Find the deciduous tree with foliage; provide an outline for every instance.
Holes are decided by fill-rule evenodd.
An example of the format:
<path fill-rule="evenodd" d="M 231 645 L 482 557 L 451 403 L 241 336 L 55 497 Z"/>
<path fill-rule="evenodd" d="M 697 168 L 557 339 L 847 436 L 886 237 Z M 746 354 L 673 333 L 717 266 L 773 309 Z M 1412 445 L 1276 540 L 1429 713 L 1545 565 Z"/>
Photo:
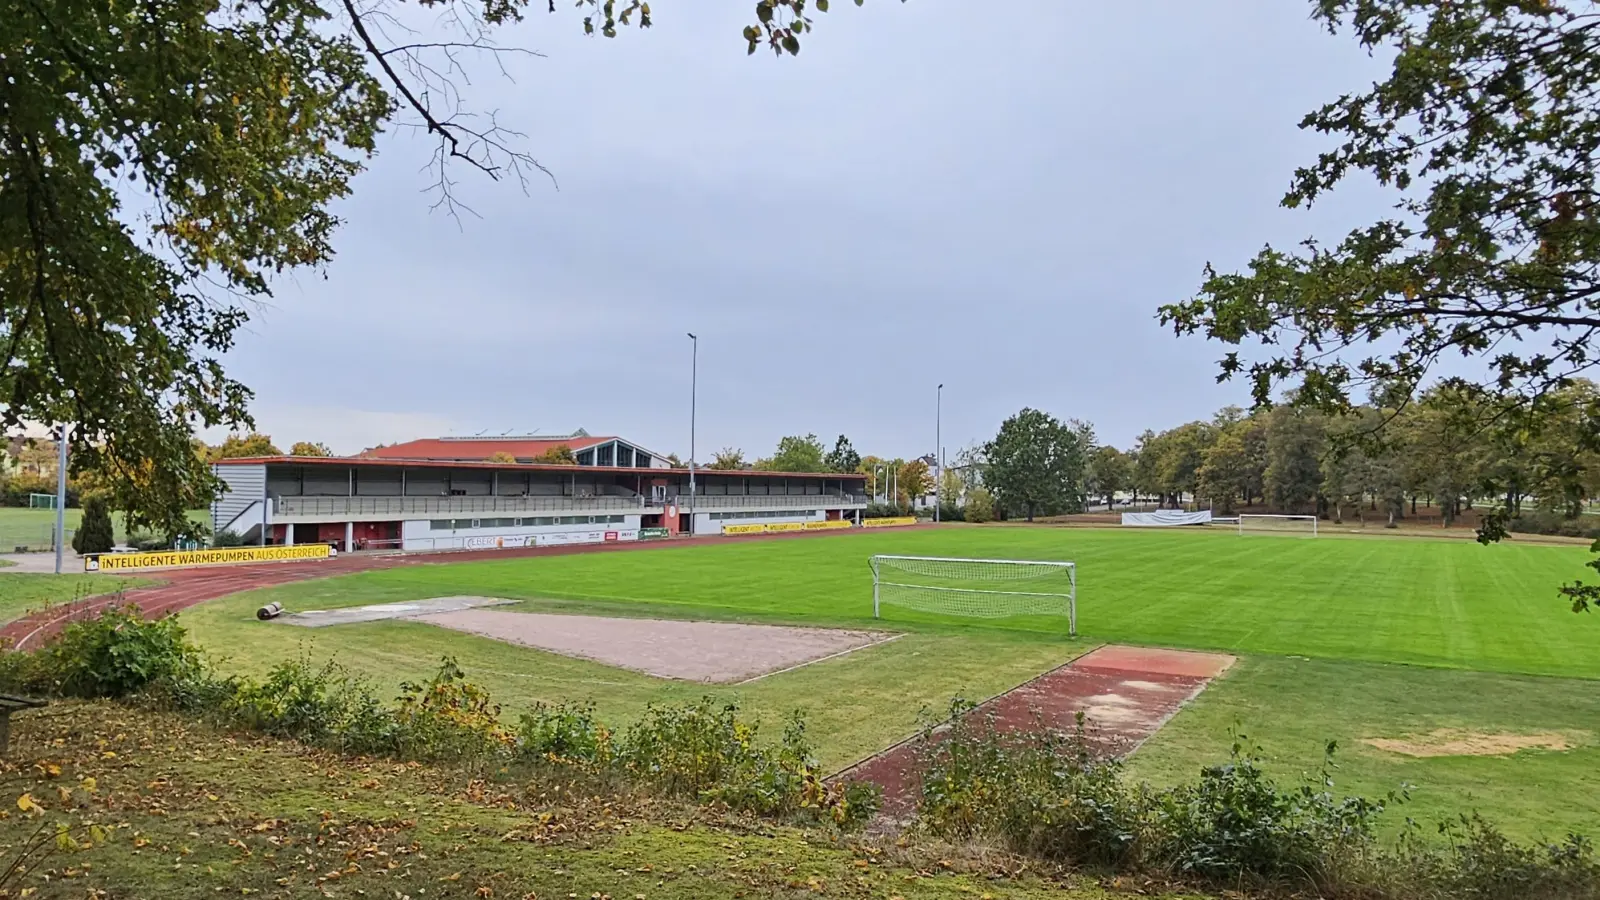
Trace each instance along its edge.
<path fill-rule="evenodd" d="M 1392 57 L 1390 76 L 1307 114 L 1301 126 L 1332 136 L 1333 147 L 1295 174 L 1283 206 L 1310 206 L 1352 176 L 1369 177 L 1394 193 L 1393 214 L 1353 230 L 1335 245 L 1308 240 L 1298 250 L 1266 247 L 1240 273 L 1222 274 L 1210 267 L 1197 297 L 1161 308 L 1161 318 L 1181 334 L 1198 332 L 1233 345 L 1248 342 L 1276 350 L 1250 361 L 1231 351 L 1221 362 L 1221 377 L 1246 376 L 1260 404 L 1291 383 L 1299 403 L 1335 412 L 1352 408 L 1352 392 L 1364 383 L 1401 385 L 1409 396 L 1444 358 L 1464 356 L 1486 367 L 1486 378 L 1451 380 L 1482 391 L 1490 417 L 1482 424 L 1505 436 L 1504 460 L 1516 462 L 1521 440 L 1537 440 L 1556 414 L 1545 398 L 1597 363 L 1595 337 L 1600 326 L 1600 159 L 1593 136 L 1600 131 L 1600 17 L 1591 3 L 1403 0 L 1317 0 L 1312 14 L 1332 32 L 1349 31 L 1366 49 Z M 1521 491 L 1516 472 L 1495 479 L 1511 500 L 1485 519 L 1481 540 L 1502 538 Z M 1578 609 L 1600 602 L 1600 585 L 1572 584 L 1562 590 Z"/>
<path fill-rule="evenodd" d="M 535 459 L 536 463 L 551 465 L 577 465 L 576 455 L 570 446 L 565 444 L 561 444 L 547 450 Z"/>
<path fill-rule="evenodd" d="M 329 457 L 333 455 L 331 451 L 325 444 L 318 442 L 301 441 L 294 444 L 290 447 L 289 455 L 299 457 Z M 515 462 L 514 458 L 509 461 Z"/>
<path fill-rule="evenodd" d="M 1087 465 L 1086 452 L 1074 430 L 1045 412 L 1026 408 L 1003 422 L 997 436 L 983 448 L 986 459 L 985 484 L 993 494 L 996 503 L 1009 512 L 1021 513 L 1030 522 L 1036 515 L 1080 511 L 1077 506 Z"/>
<path fill-rule="evenodd" d="M 854 473 L 858 471 L 862 460 L 847 437 L 841 433 L 837 439 L 833 450 L 829 452 L 826 458 L 827 471 L 842 473 Z"/>
<path fill-rule="evenodd" d="M 713 470 L 740 470 L 746 467 L 742 450 L 731 447 L 726 447 L 716 453 L 712 462 L 707 468 Z"/>
<path fill-rule="evenodd" d="M 1322 456 L 1325 449 L 1325 432 L 1321 417 L 1292 406 L 1278 406 L 1267 415 L 1267 464 L 1263 477 L 1266 497 L 1274 508 L 1293 513 L 1319 513 L 1317 501 L 1321 490 Z"/>
<path fill-rule="evenodd" d="M 235 434 L 228 435 L 221 444 L 211 450 L 211 460 L 275 456 L 281 456 L 282 452 L 272 442 L 270 436 L 256 432 L 251 432 L 243 435 Z"/>
<path fill-rule="evenodd" d="M 766 471 L 807 473 L 828 471 L 823 445 L 814 433 L 801 436 L 786 436 L 780 439 L 775 454 L 771 457 L 757 461 L 755 468 Z"/>
<path fill-rule="evenodd" d="M 347 195 L 386 126 L 410 125 L 433 141 L 432 187 L 437 203 L 455 210 L 454 171 L 461 166 L 522 185 L 544 168 L 493 114 L 476 114 L 462 102 L 473 59 L 491 67 L 510 50 L 495 43 L 495 33 L 538 6 L 523 0 L 431 0 L 414 7 L 396 0 L 245 0 L 223 3 L 21 3 L 8 6 L 0 20 L 0 184 L 0 431 L 31 421 L 77 423 L 75 470 L 101 472 L 137 516 L 173 533 L 184 528 L 185 510 L 208 501 L 217 487 L 207 467 L 187 449 L 196 427 L 251 427 L 248 388 L 225 373 L 222 360 L 253 305 L 268 296 L 275 275 L 329 261 L 338 218 L 332 206 Z M 827 0 L 762 0 L 740 38 L 748 49 L 795 55 Z M 627 26 L 649 27 L 652 11 L 640 0 L 577 0 L 584 31 L 611 37 Z"/>
<path fill-rule="evenodd" d="M 1133 463 L 1129 455 L 1111 446 L 1102 446 L 1095 449 L 1089 459 L 1085 486 L 1090 495 L 1097 497 L 1109 508 L 1113 508 L 1116 494 L 1131 489 L 1133 485 Z"/>
<path fill-rule="evenodd" d="M 917 498 L 932 494 L 934 487 L 934 481 L 927 463 L 920 458 L 901 462 L 898 467 L 896 474 L 895 488 L 898 495 L 898 502 L 903 506 L 908 505 Z"/>
<path fill-rule="evenodd" d="M 971 523 L 982 523 L 994 520 L 993 498 L 986 488 L 978 486 L 968 489 L 963 510 L 964 521 Z"/>
<path fill-rule="evenodd" d="M 487 462 L 502 464 L 515 464 L 517 460 L 514 455 L 506 451 L 497 451 L 489 455 L 486 459 Z M 291 454 L 295 456 L 301 454 Z"/>

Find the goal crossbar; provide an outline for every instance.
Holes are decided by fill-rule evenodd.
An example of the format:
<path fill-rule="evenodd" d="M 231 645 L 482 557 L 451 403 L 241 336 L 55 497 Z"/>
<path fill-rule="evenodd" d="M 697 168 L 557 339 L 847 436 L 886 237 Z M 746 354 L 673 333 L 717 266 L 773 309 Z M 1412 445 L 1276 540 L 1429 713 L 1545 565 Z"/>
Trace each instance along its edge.
<path fill-rule="evenodd" d="M 1246 534 L 1247 524 L 1254 522 L 1277 523 L 1307 522 L 1311 525 L 1309 533 L 1316 537 L 1318 533 L 1318 517 L 1314 515 L 1265 514 L 1239 514 L 1238 519 L 1238 534 Z"/>
<path fill-rule="evenodd" d="M 875 555 L 868 561 L 873 574 L 873 617 L 881 617 L 882 604 L 896 605 L 927 612 L 990 618 L 1032 614 L 1067 616 L 1070 635 L 1076 635 L 1076 568 L 1073 562 Z M 994 585 L 1034 587 L 1038 590 L 1002 589 Z"/>

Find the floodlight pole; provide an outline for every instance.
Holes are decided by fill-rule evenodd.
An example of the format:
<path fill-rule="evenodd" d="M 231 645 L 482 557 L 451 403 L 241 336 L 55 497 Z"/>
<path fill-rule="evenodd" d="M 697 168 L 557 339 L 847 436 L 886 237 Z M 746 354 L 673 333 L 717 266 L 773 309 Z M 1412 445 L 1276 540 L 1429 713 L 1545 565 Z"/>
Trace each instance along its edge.
<path fill-rule="evenodd" d="M 690 530 L 692 534 L 695 525 L 694 518 L 696 502 L 696 481 L 695 477 L 696 455 L 695 441 L 697 402 L 697 361 L 698 337 L 693 333 L 686 333 L 692 342 L 691 393 L 691 451 L 689 463 L 690 515 Z"/>
<path fill-rule="evenodd" d="M 58 437 L 58 470 L 56 500 L 55 549 L 55 574 L 62 575 L 64 547 L 64 510 L 66 498 L 67 474 L 67 451 L 68 425 L 63 422 L 60 426 Z"/>
<path fill-rule="evenodd" d="M 936 389 L 936 424 L 935 465 L 935 508 L 934 523 L 940 523 L 940 508 L 942 504 L 942 461 L 940 455 L 940 448 L 942 441 L 942 390 L 944 386 L 941 382 Z"/>

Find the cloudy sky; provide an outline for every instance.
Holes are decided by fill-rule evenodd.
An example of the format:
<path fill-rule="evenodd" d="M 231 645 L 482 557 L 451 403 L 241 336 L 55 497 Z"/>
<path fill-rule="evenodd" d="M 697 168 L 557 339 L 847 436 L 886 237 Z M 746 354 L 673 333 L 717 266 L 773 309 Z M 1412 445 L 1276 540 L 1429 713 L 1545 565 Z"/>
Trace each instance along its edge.
<path fill-rule="evenodd" d="M 943 439 L 949 451 L 990 436 L 1003 418 L 1026 405 L 1093 422 L 1103 440 L 1124 447 L 1145 427 L 1165 428 L 1247 399 L 1243 385 L 1213 383 L 1220 346 L 1174 337 L 1155 322 L 1156 306 L 1191 295 L 1206 262 L 1237 269 L 1262 245 L 1334 233 L 1383 211 L 1383 197 L 1358 187 L 1310 214 L 1276 208 L 1295 165 L 1312 159 L 1325 140 L 1295 127 L 1305 111 L 1370 82 L 1379 69 L 1348 36 L 1329 36 L 1308 18 L 1308 4 L 1278 1 L 1133 4 L 926 0 L 835 3 L 797 58 L 746 57 L 741 39 L 749 2 L 658 0 L 654 29 L 588 40 L 566 3 L 503 36 L 545 56 L 514 63 L 511 83 L 480 66 L 468 96 L 527 133 L 527 145 L 560 182 L 533 181 L 527 193 L 459 171 L 462 195 L 481 216 L 457 221 L 429 208 L 426 140 L 394 132 L 341 211 L 347 220 L 330 267 L 285 281 L 230 355 L 233 371 L 256 390 L 258 423 L 281 443 L 322 439 L 340 452 L 421 435 L 573 430 L 624 434 L 660 452 L 689 452 L 690 343 L 684 332 L 700 334 L 698 444 L 702 458 L 726 444 L 765 455 L 784 433 L 848 434 L 862 452 L 907 456 L 933 449 L 936 384 L 944 382 Z"/>

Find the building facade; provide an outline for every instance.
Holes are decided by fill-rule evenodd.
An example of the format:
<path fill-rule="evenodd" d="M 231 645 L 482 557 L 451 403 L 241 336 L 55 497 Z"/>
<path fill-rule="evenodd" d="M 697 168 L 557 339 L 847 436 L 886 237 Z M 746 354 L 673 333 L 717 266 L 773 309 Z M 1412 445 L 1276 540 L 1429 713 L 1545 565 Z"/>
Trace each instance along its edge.
<path fill-rule="evenodd" d="M 689 470 L 666 467 L 656 455 L 618 438 L 603 438 L 573 451 L 592 464 L 556 465 L 520 461 L 532 447 L 511 448 L 494 438 L 469 448 L 469 439 L 441 439 L 447 447 L 413 447 L 405 452 L 461 453 L 459 458 L 431 459 L 367 455 L 350 458 L 271 457 L 221 460 L 212 467 L 227 489 L 212 507 L 213 530 L 235 532 L 250 544 L 330 543 L 342 550 L 379 549 L 434 550 L 537 546 L 636 540 L 642 535 L 715 534 L 732 525 L 856 520 L 867 501 L 864 475 L 695 470 L 692 495 Z M 477 453 L 515 458 L 517 462 L 490 462 L 468 456 Z"/>

